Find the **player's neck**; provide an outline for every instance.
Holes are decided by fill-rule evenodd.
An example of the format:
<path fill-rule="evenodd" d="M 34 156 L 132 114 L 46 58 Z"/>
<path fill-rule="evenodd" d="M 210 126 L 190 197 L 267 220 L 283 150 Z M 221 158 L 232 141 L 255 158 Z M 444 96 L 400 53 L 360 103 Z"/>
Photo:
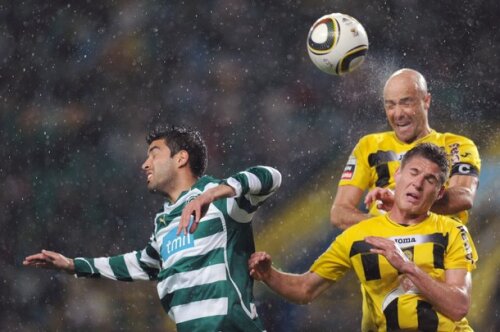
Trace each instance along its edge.
<path fill-rule="evenodd" d="M 424 214 L 414 214 L 406 211 L 402 211 L 396 208 L 393 208 L 389 213 L 389 218 L 393 221 L 401 225 L 408 226 L 415 225 L 420 223 L 428 217 L 429 213 L 430 212 L 428 212 Z"/>
<path fill-rule="evenodd" d="M 183 193 L 190 190 L 197 181 L 199 179 L 190 173 L 189 174 L 185 174 L 181 176 L 177 177 L 170 187 L 165 193 L 168 200 L 172 203 L 176 202 L 181 195 Z"/>

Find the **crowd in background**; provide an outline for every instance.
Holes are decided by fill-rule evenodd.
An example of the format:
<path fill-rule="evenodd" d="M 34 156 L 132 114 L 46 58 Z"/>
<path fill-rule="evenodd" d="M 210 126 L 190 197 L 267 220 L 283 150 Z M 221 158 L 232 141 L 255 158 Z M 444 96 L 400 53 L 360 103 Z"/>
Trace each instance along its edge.
<path fill-rule="evenodd" d="M 260 210 L 255 231 L 264 231 L 266 219 L 300 195 L 305 184 L 328 182 L 333 192 L 343 166 L 322 177 L 332 163 L 343 164 L 358 138 L 366 133 L 388 129 L 381 99 L 382 84 L 392 71 L 407 66 L 425 74 L 433 97 L 429 120 L 434 129 L 462 134 L 475 140 L 484 161 L 483 170 L 486 180 L 480 183 L 477 205 L 472 212 L 470 228 L 478 239 L 495 242 L 497 235 L 489 226 L 498 223 L 495 207 L 499 200 L 495 168 L 500 162 L 498 88 L 500 74 L 499 5 L 493 1 L 374 1 L 360 4 L 350 1 L 290 1 L 273 3 L 238 0 L 218 0 L 198 2 L 132 1 L 25 1 L 0 4 L 0 204 L 0 331 L 78 330 L 156 331 L 171 328 L 159 305 L 153 285 L 116 285 L 111 282 L 73 280 L 69 276 L 21 268 L 22 258 L 43 248 L 57 250 L 71 257 L 112 255 L 144 247 L 152 230 L 152 219 L 163 198 L 148 194 L 140 167 L 146 155 L 146 130 L 157 121 L 190 125 L 198 129 L 207 141 L 209 152 L 208 174 L 222 178 L 257 163 L 275 166 L 283 173 L 283 187 L 271 204 Z M 309 28 L 316 19 L 329 12 L 344 12 L 362 21 L 371 42 L 367 58 L 360 69 L 343 77 L 330 76 L 317 70 L 308 58 L 305 42 Z M 270 331 L 278 331 L 290 313 L 298 314 L 302 307 L 292 306 L 260 292 L 259 310 Z M 499 290 L 484 302 L 489 306 L 500 303 Z M 335 310 L 328 309 L 323 321 L 335 322 Z M 308 251 L 321 252 L 327 244 L 321 243 Z M 492 324 L 499 327 L 498 311 Z"/>

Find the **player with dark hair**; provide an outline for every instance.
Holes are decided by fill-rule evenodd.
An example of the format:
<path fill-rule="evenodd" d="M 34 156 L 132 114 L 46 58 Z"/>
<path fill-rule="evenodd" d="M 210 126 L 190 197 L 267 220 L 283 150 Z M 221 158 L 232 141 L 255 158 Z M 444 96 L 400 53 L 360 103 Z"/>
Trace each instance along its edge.
<path fill-rule="evenodd" d="M 374 202 L 365 200 L 365 204 L 369 205 L 369 213 L 363 213 L 359 208 L 364 192 L 376 188 L 384 188 L 393 189 L 395 185 L 395 173 L 399 166 L 402 156 L 413 147 L 424 142 L 434 143 L 445 150 L 451 164 L 450 177 L 443 195 L 430 209 L 434 212 L 452 216 L 466 224 L 468 219 L 467 211 L 472 207 L 478 184 L 478 177 L 480 169 L 480 160 L 477 148 L 471 139 L 451 133 L 440 133 L 430 128 L 428 116 L 432 96 L 428 91 L 425 78 L 417 71 L 410 69 L 401 69 L 392 74 L 385 84 L 383 95 L 385 112 L 392 131 L 370 134 L 361 138 L 352 152 L 340 180 L 331 210 L 331 224 L 344 230 L 360 221 L 381 213 Z"/>
<path fill-rule="evenodd" d="M 148 156 L 142 167 L 147 179 L 147 186 L 150 191 L 164 195 L 167 200 L 154 220 L 154 230 L 145 249 L 111 257 L 70 259 L 58 253 L 45 250 L 25 258 L 23 265 L 63 270 L 78 277 L 107 278 L 123 281 L 144 280 L 156 280 L 159 297 L 165 310 L 176 323 L 177 331 L 263 331 L 263 326 L 257 314 L 253 296 L 253 280 L 248 274 L 247 261 L 255 250 L 252 229 L 250 223 L 255 212 L 281 185 L 281 174 L 273 168 L 264 166 L 253 167 L 222 180 L 203 175 L 207 164 L 207 149 L 199 133 L 186 128 L 173 126 L 159 126 L 148 134 Z"/>
<path fill-rule="evenodd" d="M 365 220 L 349 228 L 337 237 L 328 249 L 314 262 L 309 271 L 302 274 L 288 274 L 273 268 L 271 258 L 266 252 L 254 253 L 249 261 L 250 274 L 257 280 L 261 280 L 277 293 L 291 301 L 302 304 L 311 302 L 335 282 L 342 278 L 349 269 L 353 269 L 366 292 L 366 305 L 363 309 L 363 321 L 368 320 L 374 324 L 369 328 L 363 326 L 361 331 L 472 331 L 465 317 L 471 305 L 471 274 L 477 260 L 477 253 L 465 226 L 452 218 L 430 212 L 430 208 L 444 193 L 449 171 L 447 154 L 440 148 L 428 142 L 415 147 L 406 154 L 395 176 L 394 203 L 388 213 Z M 383 199 L 386 189 L 378 188 L 368 194 L 371 200 Z"/>

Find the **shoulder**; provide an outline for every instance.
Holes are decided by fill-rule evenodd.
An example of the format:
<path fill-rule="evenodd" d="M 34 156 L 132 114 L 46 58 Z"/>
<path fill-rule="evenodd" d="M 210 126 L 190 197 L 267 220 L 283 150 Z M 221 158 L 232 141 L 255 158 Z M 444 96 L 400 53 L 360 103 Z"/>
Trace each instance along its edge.
<path fill-rule="evenodd" d="M 216 185 L 220 184 L 223 181 L 221 180 L 208 175 L 204 175 L 206 176 L 203 176 L 196 182 L 192 188 L 192 190 L 198 190 L 202 192 Z"/>
<path fill-rule="evenodd" d="M 434 222 L 438 230 L 442 232 L 447 232 L 453 230 L 459 230 L 463 227 L 466 227 L 461 222 L 449 216 L 433 213 L 432 212 L 430 218 L 435 221 Z"/>
<path fill-rule="evenodd" d="M 381 132 L 368 134 L 360 138 L 358 142 L 356 147 L 359 149 L 368 150 L 378 150 L 381 146 L 385 146 L 392 142 L 396 142 L 396 138 L 394 132 L 390 131 L 385 132 Z"/>
<path fill-rule="evenodd" d="M 437 136 L 441 136 L 442 140 L 446 146 L 446 147 L 450 147 L 454 144 L 470 144 L 475 145 L 473 141 L 469 138 L 464 136 L 453 133 L 445 132 L 447 133 L 436 133 Z"/>
<path fill-rule="evenodd" d="M 360 138 L 360 142 L 364 142 L 368 141 L 372 142 L 385 141 L 385 140 L 394 138 L 395 136 L 393 131 L 387 131 L 385 132 L 380 132 L 368 134 Z"/>
<path fill-rule="evenodd" d="M 342 234 L 346 234 L 346 238 L 347 237 L 354 239 L 358 239 L 362 240 L 365 236 L 373 235 L 375 229 L 379 229 L 382 227 L 381 223 L 385 222 L 385 215 L 379 215 L 364 220 L 352 226 L 345 230 Z"/>

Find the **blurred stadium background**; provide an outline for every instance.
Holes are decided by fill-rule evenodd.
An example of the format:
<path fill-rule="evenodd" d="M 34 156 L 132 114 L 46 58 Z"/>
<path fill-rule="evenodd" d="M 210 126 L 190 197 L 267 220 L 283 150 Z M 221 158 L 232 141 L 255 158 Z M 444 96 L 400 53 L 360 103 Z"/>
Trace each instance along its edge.
<path fill-rule="evenodd" d="M 274 165 L 282 171 L 284 181 L 280 193 L 260 210 L 254 225 L 258 250 L 269 250 L 278 266 L 293 272 L 304 272 L 337 233 L 329 225 L 329 209 L 343 165 L 360 135 L 387 128 L 380 96 L 382 86 L 389 73 L 402 67 L 416 68 L 426 76 L 434 98 L 429 117 L 434 130 L 458 132 L 475 140 L 483 160 L 480 187 L 469 225 L 480 254 L 479 269 L 474 273 L 473 304 L 469 317 L 476 331 L 500 331 L 499 235 L 500 143 L 499 81 L 500 77 L 500 6 L 497 1 L 444 1 L 378 0 L 366 2 L 317 0 L 266 2 L 237 0 L 183 1 L 5 1 L 0 4 L 0 191 L 0 331 L 175 331 L 158 302 L 154 283 L 120 283 L 109 281 L 77 280 L 63 274 L 22 268 L 22 258 L 43 248 L 57 250 L 71 257 L 112 255 L 144 247 L 152 228 L 152 218 L 162 199 L 147 193 L 140 167 L 146 152 L 145 138 L 147 125 L 159 119 L 198 127 L 209 145 L 209 174 L 222 178 L 253 164 Z M 356 331 L 360 325 L 360 298 L 357 283 L 351 274 L 315 303 L 305 307 L 288 304 L 258 284 L 256 290 L 260 313 L 269 331 Z M 341 78 L 329 76 L 316 69 L 308 59 L 305 45 L 308 28 L 318 17 L 330 12 L 344 12 L 363 22 L 371 42 L 366 63 L 356 72 Z"/>

